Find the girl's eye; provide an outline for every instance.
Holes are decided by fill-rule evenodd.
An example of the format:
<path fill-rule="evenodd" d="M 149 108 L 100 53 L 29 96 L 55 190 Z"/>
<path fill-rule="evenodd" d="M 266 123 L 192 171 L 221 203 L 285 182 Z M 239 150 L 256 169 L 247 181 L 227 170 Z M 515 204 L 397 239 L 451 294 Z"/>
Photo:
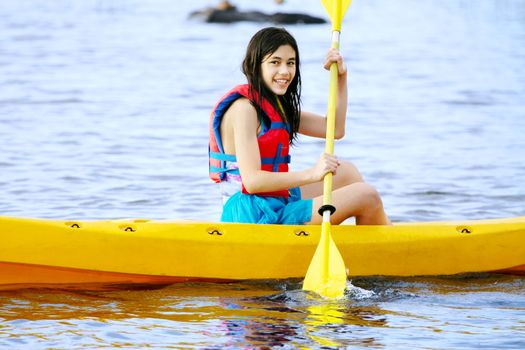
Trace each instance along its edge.
<path fill-rule="evenodd" d="M 274 64 L 279 64 L 279 62 L 275 60 L 271 61 L 270 60 L 270 64 L 276 65 Z"/>
<path fill-rule="evenodd" d="M 287 65 L 291 66 L 295 66 L 295 62 L 293 61 L 291 61 L 287 63 L 289 64 Z"/>

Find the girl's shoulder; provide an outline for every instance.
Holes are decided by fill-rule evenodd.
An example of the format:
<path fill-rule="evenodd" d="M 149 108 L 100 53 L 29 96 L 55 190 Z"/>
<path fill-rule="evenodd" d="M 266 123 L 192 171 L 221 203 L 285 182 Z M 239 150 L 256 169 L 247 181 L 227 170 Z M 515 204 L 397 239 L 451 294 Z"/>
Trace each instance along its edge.
<path fill-rule="evenodd" d="M 252 114 L 256 115 L 257 113 L 255 108 L 252 104 L 250 100 L 245 97 L 240 97 L 234 101 L 230 106 L 227 111 L 225 116 L 234 114 L 235 115 L 243 115 Z"/>

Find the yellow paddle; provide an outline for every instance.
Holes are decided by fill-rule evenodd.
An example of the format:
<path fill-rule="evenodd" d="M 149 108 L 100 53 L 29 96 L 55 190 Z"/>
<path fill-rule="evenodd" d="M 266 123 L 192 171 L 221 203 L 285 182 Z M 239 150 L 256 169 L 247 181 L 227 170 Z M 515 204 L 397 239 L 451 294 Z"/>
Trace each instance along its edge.
<path fill-rule="evenodd" d="M 324 178 L 323 197 L 323 205 L 319 210 L 323 217 L 322 228 L 320 240 L 309 267 L 303 283 L 303 290 L 307 290 L 315 292 L 323 297 L 332 298 L 339 298 L 343 297 L 346 286 L 347 275 L 345 265 L 341 255 L 336 246 L 331 236 L 331 226 L 330 217 L 336 209 L 331 205 L 332 199 L 332 173 L 327 173 Z M 333 63 L 330 68 L 330 83 L 327 119 L 326 142 L 325 152 L 329 154 L 334 154 L 335 115 L 337 99 L 338 79 L 338 71 L 337 64 Z M 339 50 L 339 41 L 342 19 L 352 0 L 321 0 L 330 17 L 332 24 L 332 47 Z"/>

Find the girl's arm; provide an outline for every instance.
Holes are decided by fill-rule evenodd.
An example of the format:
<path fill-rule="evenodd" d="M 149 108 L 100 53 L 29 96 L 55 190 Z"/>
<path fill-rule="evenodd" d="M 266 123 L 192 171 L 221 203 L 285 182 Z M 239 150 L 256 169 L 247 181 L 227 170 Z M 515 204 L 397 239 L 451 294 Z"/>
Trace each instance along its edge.
<path fill-rule="evenodd" d="M 247 99 L 242 98 L 235 101 L 226 113 L 226 117 L 230 119 L 233 130 L 235 150 L 238 165 L 245 189 L 250 193 L 254 193 L 269 192 L 292 188 L 319 181 L 323 178 L 326 173 L 331 172 L 335 173 L 339 163 L 334 156 L 323 154 L 315 166 L 306 170 L 295 172 L 272 172 L 261 170 L 261 165 L 259 149 L 257 138 L 258 121 L 256 110 Z"/>
<path fill-rule="evenodd" d="M 347 105 L 347 69 L 343 59 L 338 50 L 334 49 L 330 49 L 324 63 L 324 68 L 329 70 L 332 63 L 337 63 L 339 76 L 338 83 L 338 91 L 336 111 L 336 119 L 335 138 L 340 139 L 344 137 L 345 133 L 345 128 Z M 309 112 L 302 112 L 299 128 L 299 133 L 310 136 L 322 138 L 326 138 L 326 118 L 317 114 Z"/>

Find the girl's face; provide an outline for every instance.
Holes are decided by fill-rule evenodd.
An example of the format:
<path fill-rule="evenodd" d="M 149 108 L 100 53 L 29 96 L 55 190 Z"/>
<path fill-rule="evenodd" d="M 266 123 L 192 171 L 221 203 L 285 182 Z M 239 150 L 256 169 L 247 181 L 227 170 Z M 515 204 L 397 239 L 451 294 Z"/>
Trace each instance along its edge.
<path fill-rule="evenodd" d="M 295 76 L 296 72 L 296 54 L 293 48 L 289 45 L 282 45 L 274 52 L 266 56 L 261 63 L 261 68 L 262 78 L 266 86 L 276 95 L 284 95 Z"/>

